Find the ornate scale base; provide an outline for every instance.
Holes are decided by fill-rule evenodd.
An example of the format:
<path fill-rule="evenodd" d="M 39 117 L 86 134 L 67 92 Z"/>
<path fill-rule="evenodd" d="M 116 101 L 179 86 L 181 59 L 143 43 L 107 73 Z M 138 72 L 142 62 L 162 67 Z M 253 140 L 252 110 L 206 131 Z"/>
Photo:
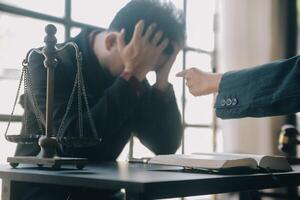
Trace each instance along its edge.
<path fill-rule="evenodd" d="M 76 169 L 83 169 L 86 164 L 88 163 L 88 159 L 84 158 L 80 158 L 62 157 L 44 158 L 40 158 L 33 156 L 17 156 L 13 157 L 9 157 L 7 158 L 7 162 L 14 168 L 16 168 L 20 163 L 27 164 L 32 164 L 36 165 L 40 167 L 46 166 L 50 166 L 51 168 L 59 170 L 62 165 L 74 165 L 78 168 Z"/>

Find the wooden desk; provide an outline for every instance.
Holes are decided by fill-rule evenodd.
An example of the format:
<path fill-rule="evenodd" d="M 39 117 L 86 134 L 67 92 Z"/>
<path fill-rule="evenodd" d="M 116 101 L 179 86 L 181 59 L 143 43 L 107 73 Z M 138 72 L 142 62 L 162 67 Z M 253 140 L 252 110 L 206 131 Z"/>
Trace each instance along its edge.
<path fill-rule="evenodd" d="M 167 198 L 187 196 L 222 193 L 254 190 L 286 186 L 296 186 L 300 185 L 300 166 L 294 166 L 294 171 L 286 173 L 265 174 L 237 175 L 225 175 L 205 174 L 181 172 L 172 172 L 164 170 L 175 170 L 179 168 L 173 167 L 152 165 L 134 164 L 123 162 L 117 163 L 106 163 L 99 165 L 94 165 L 88 166 L 82 170 L 76 170 L 73 168 L 57 171 L 27 167 L 23 165 L 16 169 L 12 169 L 9 165 L 0 165 L 0 176 L 3 180 L 2 195 L 2 200 L 10 200 L 10 191 L 15 182 L 26 182 L 75 186 L 80 186 L 103 189 L 116 189 L 125 188 L 127 199 L 144 199 Z"/>

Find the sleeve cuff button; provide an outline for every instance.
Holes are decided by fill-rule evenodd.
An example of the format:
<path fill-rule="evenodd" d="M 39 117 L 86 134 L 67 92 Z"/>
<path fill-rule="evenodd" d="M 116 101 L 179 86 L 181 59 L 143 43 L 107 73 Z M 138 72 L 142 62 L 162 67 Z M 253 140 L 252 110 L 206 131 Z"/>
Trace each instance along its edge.
<path fill-rule="evenodd" d="M 238 102 L 236 98 L 233 98 L 232 101 L 232 105 L 234 106 L 238 104 Z"/>
<path fill-rule="evenodd" d="M 226 101 L 227 100 L 223 99 L 221 101 L 221 106 L 225 106 L 226 105 Z"/>
<path fill-rule="evenodd" d="M 226 101 L 226 105 L 228 106 L 232 105 L 232 101 L 229 97 Z"/>

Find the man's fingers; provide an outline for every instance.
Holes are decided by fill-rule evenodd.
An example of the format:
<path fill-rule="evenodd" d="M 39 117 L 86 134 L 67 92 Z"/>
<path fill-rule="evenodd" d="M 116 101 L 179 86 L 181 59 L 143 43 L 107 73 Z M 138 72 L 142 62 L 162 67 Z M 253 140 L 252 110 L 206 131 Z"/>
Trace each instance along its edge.
<path fill-rule="evenodd" d="M 135 27 L 132 39 L 135 40 L 136 40 L 142 37 L 142 35 L 144 27 L 144 22 L 145 21 L 141 20 L 135 25 Z"/>
<path fill-rule="evenodd" d="M 166 38 L 160 43 L 162 44 L 159 44 L 158 48 L 162 50 L 162 51 L 167 47 L 169 43 L 169 39 L 167 38 Z"/>
<path fill-rule="evenodd" d="M 186 86 L 190 88 L 193 86 L 191 82 L 190 81 L 186 81 Z"/>
<path fill-rule="evenodd" d="M 185 78 L 185 77 L 189 70 L 187 69 L 185 70 L 184 70 L 176 74 L 176 77 L 181 77 Z"/>
<path fill-rule="evenodd" d="M 123 28 L 117 37 L 117 43 L 119 51 L 120 51 L 125 47 L 125 43 L 124 39 L 125 35 L 125 29 Z"/>
<path fill-rule="evenodd" d="M 191 87 L 191 83 L 187 81 L 186 80 L 185 84 L 187 87 Z"/>
<path fill-rule="evenodd" d="M 152 40 L 152 44 L 156 46 L 157 46 L 158 43 L 162 37 L 163 36 L 163 32 L 161 31 L 157 31 L 154 36 Z"/>
<path fill-rule="evenodd" d="M 199 90 L 198 92 L 197 87 L 192 86 L 190 87 L 189 88 L 190 93 L 194 96 L 199 96 Z"/>
<path fill-rule="evenodd" d="M 149 39 L 153 33 L 157 25 L 155 23 L 151 23 L 153 24 L 149 25 L 147 30 L 144 36 L 146 41 L 149 41 Z"/>

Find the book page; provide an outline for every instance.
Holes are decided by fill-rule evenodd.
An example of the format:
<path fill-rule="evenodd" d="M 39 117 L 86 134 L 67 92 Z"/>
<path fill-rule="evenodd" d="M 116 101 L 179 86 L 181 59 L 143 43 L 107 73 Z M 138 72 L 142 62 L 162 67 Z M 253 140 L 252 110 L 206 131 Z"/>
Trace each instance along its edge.
<path fill-rule="evenodd" d="M 285 157 L 275 156 L 264 156 L 261 160 L 259 164 L 260 167 L 267 169 L 283 171 L 292 171 L 292 169 L 290 165 Z"/>
<path fill-rule="evenodd" d="M 265 155 L 246 154 L 227 153 L 203 153 L 197 152 L 192 154 L 199 155 L 210 155 L 216 157 L 218 159 L 233 160 L 247 158 L 253 158 L 258 164 L 260 161 Z"/>
<path fill-rule="evenodd" d="M 150 159 L 148 163 L 153 164 L 158 164 L 173 165 L 194 168 L 219 169 L 224 168 L 243 167 L 256 168 L 257 164 L 255 160 L 251 158 L 230 158 L 213 154 L 214 155 L 164 155 L 156 156 Z"/>
<path fill-rule="evenodd" d="M 258 163 L 257 165 L 263 168 L 268 168 L 272 170 L 289 171 L 293 170 L 292 169 L 286 158 L 282 156 L 273 156 L 265 155 L 245 154 L 225 153 L 194 153 L 197 155 L 213 155 L 216 157 L 223 157 L 223 159 L 233 160 L 236 159 L 249 158 L 253 158 Z"/>
<path fill-rule="evenodd" d="M 187 167 L 192 168 L 205 168 L 214 169 L 221 168 L 225 162 L 225 160 L 217 160 L 213 158 L 214 157 L 208 155 L 204 156 L 194 155 L 178 155 L 175 154 L 171 155 L 162 155 L 156 156 L 152 158 L 147 162 L 150 164 L 160 164 L 171 165 Z"/>

